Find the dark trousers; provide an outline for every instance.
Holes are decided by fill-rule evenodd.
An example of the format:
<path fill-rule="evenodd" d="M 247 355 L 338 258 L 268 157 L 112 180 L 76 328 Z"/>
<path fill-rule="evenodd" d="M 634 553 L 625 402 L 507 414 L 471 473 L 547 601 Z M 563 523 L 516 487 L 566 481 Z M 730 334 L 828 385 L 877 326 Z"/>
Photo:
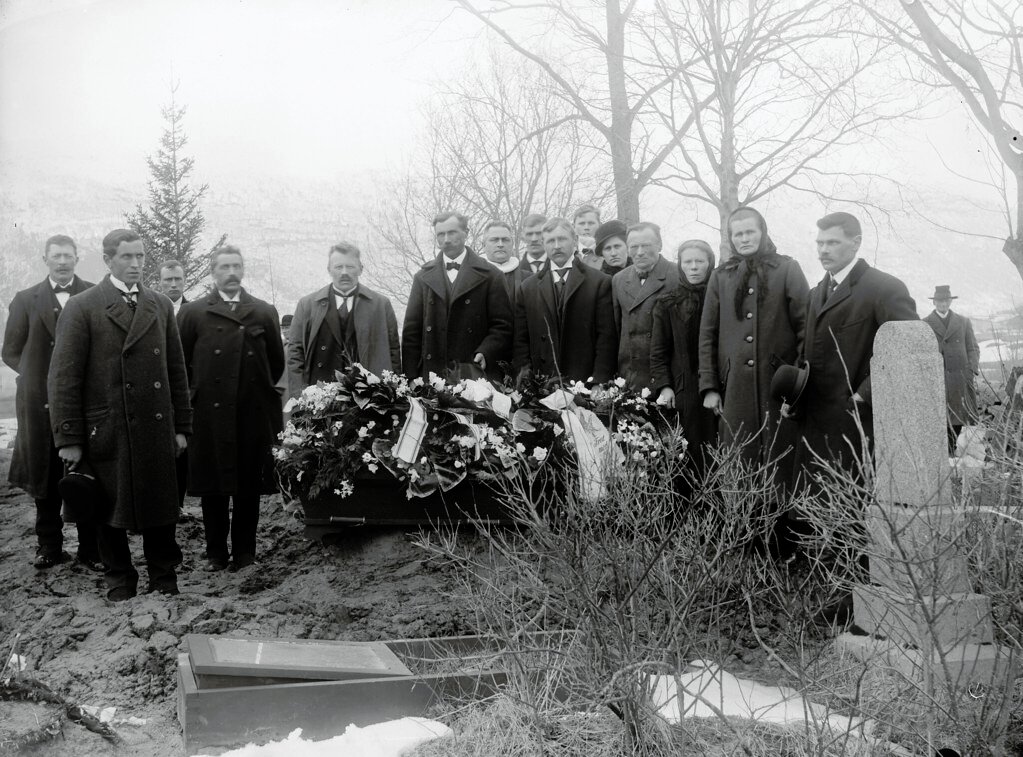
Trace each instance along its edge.
<path fill-rule="evenodd" d="M 35 528 L 39 553 L 55 556 L 60 555 L 63 550 L 63 528 L 64 522 L 61 515 L 62 502 L 58 489 L 58 483 L 63 474 L 63 461 L 59 458 L 56 448 L 51 444 L 49 477 L 47 484 L 48 497 L 35 500 L 36 513 Z M 77 552 L 78 557 L 95 561 L 99 559 L 96 528 L 93 522 L 76 522 L 79 544 Z"/>
<path fill-rule="evenodd" d="M 256 536 L 259 512 L 259 494 L 237 494 L 232 496 L 224 495 L 206 495 L 201 497 L 201 501 L 207 549 L 206 554 L 209 559 L 226 562 L 228 558 L 228 534 L 231 539 L 231 553 L 235 559 L 245 556 L 255 557 L 256 548 Z M 229 505 L 229 500 L 233 500 L 233 513 Z"/>
<path fill-rule="evenodd" d="M 150 590 L 177 589 L 175 568 L 180 562 L 181 553 L 175 538 L 176 523 L 142 530 L 143 550 L 148 570 Z M 100 556 L 105 567 L 105 578 L 108 588 L 127 587 L 133 590 L 137 589 L 138 573 L 133 564 L 126 530 L 103 524 L 98 528 Z"/>
<path fill-rule="evenodd" d="M 176 466 L 176 474 L 178 490 L 179 506 L 179 514 L 183 507 L 183 502 L 186 493 L 188 472 L 188 451 L 186 447 L 177 457 L 175 462 Z"/>

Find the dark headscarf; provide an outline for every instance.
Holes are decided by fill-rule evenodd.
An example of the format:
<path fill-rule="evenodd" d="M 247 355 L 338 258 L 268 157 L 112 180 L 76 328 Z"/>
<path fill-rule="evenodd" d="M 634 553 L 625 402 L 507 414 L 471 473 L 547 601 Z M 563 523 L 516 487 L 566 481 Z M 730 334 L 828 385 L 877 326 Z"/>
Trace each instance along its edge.
<path fill-rule="evenodd" d="M 676 263 L 683 250 L 694 247 L 706 253 L 710 264 L 704 281 L 696 285 L 690 282 L 682 268 L 678 264 L 679 285 L 673 292 L 663 297 L 662 301 L 666 307 L 673 308 L 679 315 L 690 358 L 690 368 L 694 373 L 697 369 L 698 357 L 699 327 L 710 273 L 714 268 L 715 258 L 712 248 L 703 240 L 694 239 L 686 241 L 679 245 L 676 257 Z"/>
<path fill-rule="evenodd" d="M 633 264 L 631 257 L 627 257 L 625 264 L 621 267 L 616 267 L 609 264 L 606 260 L 602 260 L 602 264 L 600 270 L 603 273 L 607 275 L 612 276 L 617 273 L 624 270 Z"/>
<path fill-rule="evenodd" d="M 743 304 L 751 277 L 756 273 L 758 281 L 757 294 L 757 304 L 762 303 L 767 293 L 767 273 L 765 263 L 778 257 L 777 248 L 769 236 L 766 221 L 759 212 L 749 206 L 740 206 L 729 215 L 726 227 L 731 254 L 730 258 L 720 267 L 729 270 L 738 268 L 740 272 L 739 282 L 734 295 L 735 316 L 740 322 L 745 317 Z M 762 234 L 758 249 L 747 257 L 740 254 L 731 240 L 731 222 L 738 213 L 754 215 Z"/>

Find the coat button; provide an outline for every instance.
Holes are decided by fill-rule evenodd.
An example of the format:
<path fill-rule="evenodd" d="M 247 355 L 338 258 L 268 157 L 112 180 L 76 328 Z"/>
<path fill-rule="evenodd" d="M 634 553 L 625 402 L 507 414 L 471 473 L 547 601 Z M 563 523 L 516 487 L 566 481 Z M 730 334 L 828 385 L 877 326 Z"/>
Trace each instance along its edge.
<path fill-rule="evenodd" d="M 213 405 L 214 408 L 218 408 L 220 407 L 220 403 L 218 402 L 214 402 Z"/>
<path fill-rule="evenodd" d="M 239 330 L 244 331 L 245 327 L 242 325 L 238 326 Z"/>
<path fill-rule="evenodd" d="M 326 350 L 326 346 L 325 345 L 321 345 L 321 351 L 325 351 Z"/>
<path fill-rule="evenodd" d="M 318 362 L 317 365 L 318 368 L 322 368 L 323 367 L 323 363 L 322 362 Z"/>
<path fill-rule="evenodd" d="M 70 423 L 65 421 L 61 425 L 62 428 L 65 429 L 65 430 L 70 428 Z"/>
<path fill-rule="evenodd" d="M 50 347 L 54 347 L 55 346 L 55 342 L 54 341 L 50 341 Z"/>
<path fill-rule="evenodd" d="M 464 300 L 464 304 L 468 305 L 471 301 L 469 297 Z"/>
<path fill-rule="evenodd" d="M 49 406 L 48 403 L 44 403 L 43 408 L 48 410 Z"/>
<path fill-rule="evenodd" d="M 427 353 L 426 358 L 428 360 L 432 359 L 432 354 Z"/>
<path fill-rule="evenodd" d="M 754 294 L 754 289 L 751 287 L 747 289 L 747 294 Z"/>
<path fill-rule="evenodd" d="M 752 319 L 753 317 L 753 313 L 751 312 L 747 312 L 746 317 L 746 319 Z"/>
<path fill-rule="evenodd" d="M 154 355 L 159 355 L 160 353 L 160 349 L 155 347 L 153 351 Z"/>
<path fill-rule="evenodd" d="M 125 387 L 128 391 L 129 390 L 133 389 L 133 384 L 129 382 L 127 382 L 125 383 Z"/>
<path fill-rule="evenodd" d="M 747 366 L 751 366 L 750 367 L 754 366 L 754 362 L 756 362 L 752 359 L 750 359 L 746 361 Z"/>
<path fill-rule="evenodd" d="M 160 389 L 162 386 L 161 382 L 157 381 L 155 382 L 154 383 L 154 388 L 156 389 Z"/>
<path fill-rule="evenodd" d="M 426 329 L 427 332 L 432 332 L 433 328 L 432 326 L 427 326 Z"/>
<path fill-rule="evenodd" d="M 214 350 L 214 354 L 217 355 L 221 354 L 221 350 L 219 348 Z M 751 314 L 747 316 L 751 318 Z"/>
<path fill-rule="evenodd" d="M 747 343 L 751 343 L 754 341 L 754 337 L 752 335 L 748 335 L 744 338 Z"/>
<path fill-rule="evenodd" d="M 249 352 L 248 350 L 248 356 L 254 356 L 254 351 L 250 350 Z"/>
<path fill-rule="evenodd" d="M 156 413 L 153 417 L 157 420 L 161 420 L 163 419 L 163 415 L 160 413 Z"/>

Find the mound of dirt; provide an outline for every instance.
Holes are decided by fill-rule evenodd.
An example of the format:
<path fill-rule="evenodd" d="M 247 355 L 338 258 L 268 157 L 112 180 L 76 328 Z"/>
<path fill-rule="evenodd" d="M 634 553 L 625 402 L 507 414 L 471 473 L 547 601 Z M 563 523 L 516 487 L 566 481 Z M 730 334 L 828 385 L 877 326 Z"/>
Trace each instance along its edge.
<path fill-rule="evenodd" d="M 177 653 L 185 651 L 184 635 L 191 633 L 354 640 L 360 641 L 473 633 L 463 606 L 448 593 L 455 588 L 451 571 L 427 561 L 424 552 L 412 544 L 415 534 L 399 530 L 355 529 L 326 546 L 303 538 L 301 523 L 285 513 L 279 496 L 263 498 L 256 565 L 237 572 L 204 570 L 202 521 L 197 500 L 186 500 L 185 516 L 177 531 L 186 560 L 179 573 L 180 596 L 149 594 L 119 604 L 106 601 L 101 577 L 69 562 L 40 573 L 31 564 L 35 549 L 34 508 L 28 495 L 5 486 L 0 489 L 0 583 L 4 588 L 4 611 L 0 616 L 0 643 L 7 647 L 19 632 L 18 653 L 27 660 L 26 674 L 50 686 L 71 702 L 89 706 L 116 708 L 113 723 L 123 742 L 116 746 L 72 723 L 56 721 L 44 741 L 23 753 L 37 755 L 105 755 L 142 754 L 161 757 L 184 753 L 175 711 L 177 694 L 174 673 Z M 6 702 L 9 718 L 33 722 L 41 705 Z M 140 587 L 147 586 L 140 537 L 131 537 L 133 557 L 141 574 Z M 0 449 L 0 481 L 6 481 L 11 452 Z M 74 527 L 65 527 L 65 550 L 76 553 Z"/>

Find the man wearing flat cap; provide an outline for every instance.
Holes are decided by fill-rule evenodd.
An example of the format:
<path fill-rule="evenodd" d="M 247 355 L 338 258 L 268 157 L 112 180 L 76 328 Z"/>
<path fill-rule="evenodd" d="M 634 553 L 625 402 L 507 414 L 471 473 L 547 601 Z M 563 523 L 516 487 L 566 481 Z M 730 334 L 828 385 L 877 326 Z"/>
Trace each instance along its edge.
<path fill-rule="evenodd" d="M 948 440 L 950 453 L 954 452 L 957 438 L 963 426 L 973 423 L 977 412 L 976 401 L 975 378 L 979 373 L 979 349 L 970 320 L 951 310 L 952 300 L 958 298 L 950 293 L 950 285 L 937 285 L 932 299 L 935 309 L 923 319 L 935 333 L 944 362 L 946 397 L 948 416 Z"/>

